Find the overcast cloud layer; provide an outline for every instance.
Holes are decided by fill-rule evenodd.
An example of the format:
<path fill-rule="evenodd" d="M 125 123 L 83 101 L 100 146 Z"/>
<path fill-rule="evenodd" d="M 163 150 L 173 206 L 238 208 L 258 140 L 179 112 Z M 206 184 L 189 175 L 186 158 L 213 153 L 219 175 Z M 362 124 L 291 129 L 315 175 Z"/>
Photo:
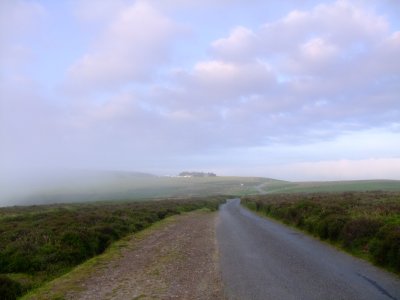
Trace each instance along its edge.
<path fill-rule="evenodd" d="M 114 169 L 153 172 L 159 174 L 177 173 L 182 170 L 205 170 L 227 175 L 255 175 L 294 180 L 385 178 L 400 179 L 400 8 L 396 1 L 283 1 L 279 4 L 275 1 L 219 1 L 163 1 L 42 1 L 4 0 L 0 3 L 0 163 L 4 174 L 12 169 L 46 168 Z"/>

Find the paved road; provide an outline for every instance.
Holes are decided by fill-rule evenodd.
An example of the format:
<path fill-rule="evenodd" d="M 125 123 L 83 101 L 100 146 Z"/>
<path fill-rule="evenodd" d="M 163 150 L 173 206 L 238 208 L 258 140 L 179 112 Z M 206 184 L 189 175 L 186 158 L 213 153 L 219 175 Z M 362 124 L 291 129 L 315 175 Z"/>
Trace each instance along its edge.
<path fill-rule="evenodd" d="M 338 251 L 331 247 L 299 232 L 267 219 L 261 218 L 241 207 L 239 198 L 229 201 L 221 207 L 217 229 L 222 275 L 228 299 L 272 299 L 276 300 L 283 299 L 371 299 L 400 300 L 400 279 L 365 262 Z"/>

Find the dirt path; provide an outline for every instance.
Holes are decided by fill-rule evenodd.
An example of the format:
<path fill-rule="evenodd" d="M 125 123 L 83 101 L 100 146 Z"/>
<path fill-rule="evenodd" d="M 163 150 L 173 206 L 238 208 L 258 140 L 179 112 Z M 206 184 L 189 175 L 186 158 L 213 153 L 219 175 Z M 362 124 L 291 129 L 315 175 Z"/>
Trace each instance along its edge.
<path fill-rule="evenodd" d="M 81 282 L 82 292 L 71 292 L 65 295 L 66 299 L 180 299 L 223 299 L 217 257 L 217 250 L 215 232 L 216 213 L 195 212 L 175 217 L 173 221 L 139 240 L 132 238 L 122 250 L 120 256 L 94 271 L 90 276 Z"/>
<path fill-rule="evenodd" d="M 262 183 L 254 187 L 260 195 L 268 194 L 267 193 L 267 191 L 262 188 L 267 185 L 265 184 L 267 183 Z"/>

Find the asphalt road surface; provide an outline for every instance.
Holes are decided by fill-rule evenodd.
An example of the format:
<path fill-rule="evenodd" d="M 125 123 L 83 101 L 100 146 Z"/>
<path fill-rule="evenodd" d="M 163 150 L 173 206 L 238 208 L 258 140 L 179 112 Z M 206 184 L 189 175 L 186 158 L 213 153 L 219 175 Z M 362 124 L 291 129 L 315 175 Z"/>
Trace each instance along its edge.
<path fill-rule="evenodd" d="M 229 201 L 221 207 L 217 228 L 217 234 L 223 282 L 225 286 L 225 293 L 228 299 L 272 299 L 276 300 L 283 299 L 287 300 L 294 299 L 373 299 L 400 300 L 400 279 L 365 262 L 337 250 L 300 232 L 282 225 L 274 221 L 259 217 L 246 209 L 241 207 L 239 198 Z"/>

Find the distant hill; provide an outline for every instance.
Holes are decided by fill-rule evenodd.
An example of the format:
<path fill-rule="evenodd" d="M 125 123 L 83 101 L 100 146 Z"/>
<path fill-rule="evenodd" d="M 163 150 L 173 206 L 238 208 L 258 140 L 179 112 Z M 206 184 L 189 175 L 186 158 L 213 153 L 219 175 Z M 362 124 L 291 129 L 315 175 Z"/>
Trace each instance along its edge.
<path fill-rule="evenodd" d="M 179 176 L 184 177 L 215 177 L 218 176 L 214 173 L 208 172 L 209 173 L 201 172 L 192 172 L 184 171 L 179 174 Z"/>
<path fill-rule="evenodd" d="M 343 192 L 352 191 L 356 192 L 367 191 L 400 191 L 400 180 L 357 180 L 339 181 L 293 182 L 276 180 L 266 183 L 259 187 L 265 193 L 304 193 L 327 192 Z"/>
<path fill-rule="evenodd" d="M 136 200 L 175 197 L 184 197 L 218 195 L 244 195 L 257 193 L 255 187 L 267 181 L 265 178 L 253 177 L 234 177 L 212 176 L 185 178 L 187 177 L 179 177 L 155 176 L 150 174 L 137 172 L 93 171 L 85 171 L 75 173 L 71 172 L 66 176 L 59 176 L 55 179 L 29 187 L 25 185 L 23 189 L 19 185 L 19 189 L 17 185 L 15 190 L 7 195 L 0 195 L 0 206 L 41 204 L 98 201 L 119 200 Z"/>
<path fill-rule="evenodd" d="M 111 171 L 69 171 L 31 182 L 23 181 L 5 185 L 0 183 L 0 206 L 42 204 L 56 203 L 119 200 L 135 200 L 177 197 L 220 195 L 240 196 L 254 194 L 287 193 L 335 192 L 352 191 L 370 191 L 374 190 L 393 191 L 400 191 L 400 180 L 372 180 L 313 182 L 293 182 L 257 177 L 242 177 L 208 176 L 201 172 L 189 172 L 180 174 L 190 174 L 199 173 L 204 175 L 198 176 L 178 177 L 156 176 L 151 174 L 139 172 Z"/>
<path fill-rule="evenodd" d="M 127 182 L 140 182 L 157 178 L 157 176 L 151 174 L 140 172 L 135 172 L 107 170 L 71 170 L 59 169 L 57 170 L 33 171 L 17 174 L 3 174 L 0 177 L 0 207 L 11 205 L 61 202 L 65 202 L 85 200 L 93 200 L 97 199 L 102 200 L 118 190 L 115 187 Z M 96 192 L 101 190 L 104 195 L 100 195 Z"/>
<path fill-rule="evenodd" d="M 141 172 L 121 171 L 87 171 L 87 175 L 101 176 L 108 177 L 108 176 L 120 178 L 153 178 L 158 176 L 152 174 Z"/>

